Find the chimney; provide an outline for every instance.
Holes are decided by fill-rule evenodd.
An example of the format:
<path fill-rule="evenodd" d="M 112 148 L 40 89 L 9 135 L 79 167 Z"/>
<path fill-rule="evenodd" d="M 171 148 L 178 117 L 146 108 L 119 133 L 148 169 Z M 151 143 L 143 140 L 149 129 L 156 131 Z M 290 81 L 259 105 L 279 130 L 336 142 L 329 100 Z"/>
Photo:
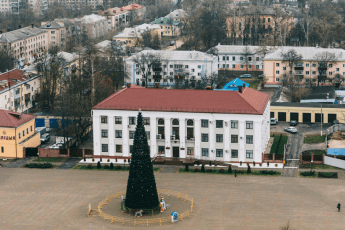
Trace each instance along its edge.
<path fill-rule="evenodd" d="M 127 88 L 130 88 L 131 87 L 131 83 L 127 83 Z"/>
<path fill-rule="evenodd" d="M 242 88 L 243 86 L 243 90 L 246 86 L 246 84 L 244 82 Z"/>
<path fill-rule="evenodd" d="M 242 86 L 238 86 L 238 92 L 241 93 L 242 93 Z"/>
<path fill-rule="evenodd" d="M 21 25 L 19 23 L 18 28 L 21 29 Z"/>
<path fill-rule="evenodd" d="M 34 28 L 34 24 L 32 22 L 31 27 Z"/>

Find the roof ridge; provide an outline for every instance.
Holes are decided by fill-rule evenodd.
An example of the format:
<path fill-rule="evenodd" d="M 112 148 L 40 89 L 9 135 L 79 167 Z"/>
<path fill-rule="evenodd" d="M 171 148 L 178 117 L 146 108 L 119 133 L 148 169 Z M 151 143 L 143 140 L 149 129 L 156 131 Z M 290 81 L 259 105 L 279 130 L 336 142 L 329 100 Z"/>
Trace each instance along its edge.
<path fill-rule="evenodd" d="M 236 92 L 239 96 L 240 94 L 241 99 L 242 97 L 244 101 L 253 108 L 256 112 L 261 112 L 259 111 L 249 102 L 248 101 L 247 99 L 243 97 L 243 93 L 247 90 L 248 87 L 246 87 L 242 89 L 242 93 L 241 93 L 237 91 L 233 91 Z"/>
<path fill-rule="evenodd" d="M 10 111 L 2 110 L 2 112 L 6 115 L 7 119 L 8 120 L 9 120 L 12 125 L 15 126 L 15 123 L 11 120 L 9 116 L 9 112 L 12 112 Z"/>
<path fill-rule="evenodd" d="M 129 88 L 126 88 L 121 90 L 117 92 L 116 92 L 112 95 L 100 102 L 96 105 L 94 107 L 101 105 L 109 100 L 123 92 L 127 89 Z"/>

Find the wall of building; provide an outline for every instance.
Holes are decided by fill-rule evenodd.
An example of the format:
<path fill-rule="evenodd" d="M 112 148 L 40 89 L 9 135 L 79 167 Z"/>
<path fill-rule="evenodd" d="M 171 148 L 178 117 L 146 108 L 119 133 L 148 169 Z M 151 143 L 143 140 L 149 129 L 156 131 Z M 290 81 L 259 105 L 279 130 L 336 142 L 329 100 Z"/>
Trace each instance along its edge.
<path fill-rule="evenodd" d="M 40 138 L 40 133 L 36 133 L 29 138 L 23 142 L 19 144 L 18 143 L 17 150 L 17 154 L 19 158 L 25 157 L 24 156 L 23 148 L 34 148 L 38 147 L 41 143 Z"/>

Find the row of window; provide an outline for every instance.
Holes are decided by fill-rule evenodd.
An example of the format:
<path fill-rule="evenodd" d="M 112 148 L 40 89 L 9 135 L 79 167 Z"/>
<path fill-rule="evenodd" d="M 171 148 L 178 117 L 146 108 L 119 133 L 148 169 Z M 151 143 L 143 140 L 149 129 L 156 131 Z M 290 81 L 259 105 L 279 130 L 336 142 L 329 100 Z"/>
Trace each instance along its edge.
<path fill-rule="evenodd" d="M 223 64 L 221 67 L 221 64 L 218 64 L 218 68 L 229 68 L 229 64 Z M 236 67 L 236 65 L 234 64 L 232 64 L 232 68 L 235 69 Z M 240 65 L 240 69 L 244 69 L 244 65 Z M 248 65 L 248 69 L 252 69 L 252 65 Z M 258 65 L 254 66 L 257 68 L 255 69 L 259 69 L 261 67 Z M 263 67 L 262 68 L 263 70 Z"/>
<path fill-rule="evenodd" d="M 202 148 L 201 151 L 201 155 L 204 157 L 208 157 L 209 155 L 209 149 L 207 148 Z M 246 158 L 249 159 L 253 159 L 253 150 L 246 150 Z M 238 150 L 231 149 L 231 158 L 238 158 Z M 223 157 L 223 149 L 216 149 L 216 157 Z M 115 149 L 116 153 L 122 153 L 122 145 L 115 145 Z M 102 152 L 108 152 L 108 144 L 102 144 Z M 158 146 L 158 151 L 164 154 L 165 147 L 163 146 Z M 133 153 L 133 145 L 130 145 L 130 153 Z"/>
<path fill-rule="evenodd" d="M 206 128 L 210 127 L 209 126 L 209 120 L 205 119 L 201 119 L 201 127 Z M 238 129 L 238 121 L 236 120 L 231 120 L 231 128 L 234 129 Z M 223 128 L 224 122 L 223 120 L 216 120 L 216 128 Z M 253 121 L 246 121 L 246 129 L 253 129 Z M 129 125 L 135 125 L 136 123 L 136 117 L 129 117 Z M 115 116 L 115 124 L 122 124 L 122 117 L 118 116 Z M 108 123 L 108 117 L 106 116 L 101 116 L 101 123 L 106 124 Z M 143 121 L 144 125 L 150 125 L 150 118 L 145 117 L 147 118 L 143 118 Z M 187 126 L 192 126 L 194 125 L 194 121 L 190 119 L 188 120 L 187 121 Z M 179 125 L 179 120 L 177 119 L 173 119 L 172 123 L 173 127 L 175 125 Z M 158 125 L 164 125 L 164 119 L 160 118 L 159 120 L 158 118 Z"/>
<path fill-rule="evenodd" d="M 25 137 L 25 130 L 22 131 L 22 136 Z M 19 131 L 18 136 L 19 140 L 21 138 L 21 134 Z M 30 133 L 29 132 L 29 128 L 26 129 L 26 134 Z M 33 126 L 31 126 L 30 129 L 30 131 L 33 131 Z"/>
<path fill-rule="evenodd" d="M 333 83 L 333 79 L 329 79 L 325 80 L 326 79 L 320 79 L 320 83 L 324 83 L 328 82 L 329 83 Z M 317 81 L 317 79 L 311 79 L 311 81 L 312 83 L 316 83 Z M 309 77 L 308 79 L 307 77 L 305 80 L 305 82 L 309 83 L 310 81 Z M 276 78 L 276 82 L 280 82 L 280 78 Z M 344 80 L 343 78 L 342 83 L 345 83 L 345 79 Z M 302 82 L 303 82 L 303 80 L 299 81 Z"/>
<path fill-rule="evenodd" d="M 183 67 L 183 65 L 178 65 L 174 64 L 176 65 L 169 65 L 170 68 L 182 69 Z M 187 69 L 189 68 L 189 65 L 184 65 L 184 68 Z M 140 64 L 136 64 L 136 68 L 139 68 L 140 66 Z M 198 65 L 198 69 L 201 69 L 202 67 L 202 65 Z M 152 66 L 153 65 L 148 65 L 149 70 Z M 163 68 L 167 68 L 167 65 L 163 65 Z M 194 70 L 196 69 L 192 69 L 192 72 L 196 71 Z M 157 66 L 157 68 L 159 68 L 161 67 L 159 66 Z M 152 68 L 156 68 L 156 67 L 154 67 Z"/>
<path fill-rule="evenodd" d="M 331 71 L 329 72 L 328 73 L 329 76 L 333 76 L 333 72 Z M 305 71 L 305 75 L 309 75 L 310 73 L 310 71 Z M 316 71 L 312 71 L 312 75 L 316 75 L 317 73 Z M 296 71 L 296 73 L 303 75 L 303 74 L 302 70 L 301 72 Z M 278 70 L 276 70 L 276 74 L 279 75 L 280 73 L 280 71 Z M 345 72 L 343 72 L 343 76 L 345 76 Z M 337 71 L 339 71 L 339 68 L 337 68 Z M 291 70 L 290 73 L 291 75 Z"/>
<path fill-rule="evenodd" d="M 224 62 L 225 60 L 229 61 L 230 56 L 223 56 L 222 59 Z M 240 61 L 243 61 L 245 58 L 246 57 L 240 56 Z M 251 57 L 247 57 L 248 59 L 248 61 L 252 61 L 254 59 Z M 234 56 L 232 56 L 232 61 L 236 61 L 236 57 Z M 259 61 L 259 57 L 256 57 L 256 61 Z M 218 61 L 220 61 L 220 57 L 218 57 Z"/>

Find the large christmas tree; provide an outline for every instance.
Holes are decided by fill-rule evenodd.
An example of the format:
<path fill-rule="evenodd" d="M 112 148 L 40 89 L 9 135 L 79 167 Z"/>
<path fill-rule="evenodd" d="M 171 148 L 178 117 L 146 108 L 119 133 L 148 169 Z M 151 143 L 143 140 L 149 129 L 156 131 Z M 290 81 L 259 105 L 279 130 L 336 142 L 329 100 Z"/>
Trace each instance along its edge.
<path fill-rule="evenodd" d="M 143 123 L 143 117 L 140 111 L 137 118 L 137 125 L 135 133 L 134 140 L 132 155 L 129 174 L 127 186 L 126 196 L 125 203 L 126 208 L 135 209 L 156 209 L 159 205 L 159 201 L 153 169 L 153 166 L 151 161 L 149 148 L 146 134 L 145 129 Z"/>

